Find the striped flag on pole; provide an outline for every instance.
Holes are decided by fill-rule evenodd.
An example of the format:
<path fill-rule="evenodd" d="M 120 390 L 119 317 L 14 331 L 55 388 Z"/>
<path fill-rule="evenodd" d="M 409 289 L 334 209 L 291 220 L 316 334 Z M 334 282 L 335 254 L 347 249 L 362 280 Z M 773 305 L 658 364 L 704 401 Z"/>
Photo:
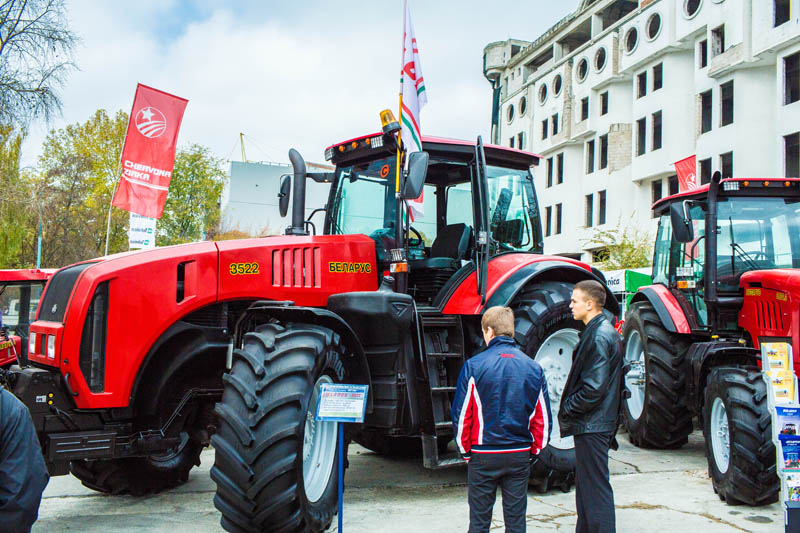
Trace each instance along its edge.
<path fill-rule="evenodd" d="M 401 111 L 400 115 L 401 128 L 401 139 L 408 155 L 409 153 L 422 150 L 420 122 L 420 110 L 427 102 L 427 95 L 422 73 L 418 47 L 414 32 L 410 14 L 410 9 L 406 0 L 404 16 L 404 38 L 401 77 Z M 408 201 L 411 212 L 412 220 L 421 218 L 423 214 L 423 193 L 416 199 Z"/>

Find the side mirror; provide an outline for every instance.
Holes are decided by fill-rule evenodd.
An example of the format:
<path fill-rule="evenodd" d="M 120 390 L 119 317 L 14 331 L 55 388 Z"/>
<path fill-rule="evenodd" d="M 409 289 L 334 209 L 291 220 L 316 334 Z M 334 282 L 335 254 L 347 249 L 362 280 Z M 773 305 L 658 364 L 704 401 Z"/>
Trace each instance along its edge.
<path fill-rule="evenodd" d="M 429 159 L 429 154 L 426 152 L 414 152 L 409 155 L 408 166 L 409 170 L 405 182 L 402 195 L 404 199 L 414 199 L 419 197 L 422 191 L 426 176 Z"/>
<path fill-rule="evenodd" d="M 691 242 L 694 238 L 693 226 L 689 217 L 688 208 L 686 202 L 676 202 L 670 205 L 670 217 L 673 234 L 677 242 L 684 243 Z"/>
<path fill-rule="evenodd" d="M 281 217 L 285 217 L 287 215 L 289 203 L 290 196 L 291 176 L 287 175 L 282 175 L 280 183 L 280 188 L 278 196 L 279 200 L 279 212 Z"/>

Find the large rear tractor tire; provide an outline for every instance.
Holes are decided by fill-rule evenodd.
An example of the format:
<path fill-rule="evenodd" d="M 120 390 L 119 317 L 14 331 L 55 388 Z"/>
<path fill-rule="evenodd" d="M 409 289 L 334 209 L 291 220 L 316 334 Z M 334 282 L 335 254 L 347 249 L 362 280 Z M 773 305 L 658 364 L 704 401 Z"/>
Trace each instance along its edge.
<path fill-rule="evenodd" d="M 234 351 L 232 369 L 224 378 L 224 394 L 216 408 L 219 424 L 218 432 L 211 438 L 216 454 L 211 476 L 217 486 L 214 504 L 222 514 L 221 525 L 228 531 L 262 532 L 271 531 L 321 531 L 329 527 L 337 508 L 337 422 L 317 422 L 314 417 L 322 383 L 342 382 L 346 376 L 342 358 L 345 351 L 338 334 L 326 328 L 314 325 L 294 323 L 283 325 L 269 322 L 244 335 L 243 347 Z"/>
<path fill-rule="evenodd" d="M 573 285 L 565 282 L 545 281 L 524 288 L 517 296 L 512 304 L 515 316 L 515 339 L 525 353 L 536 360 L 542 367 L 546 375 L 552 415 L 553 426 L 549 444 L 535 459 L 531 467 L 529 485 L 542 494 L 555 486 L 567 492 L 574 482 L 575 464 L 574 443 L 572 437 L 561 438 L 557 417 L 562 394 L 571 366 L 573 352 L 579 341 L 579 332 L 584 328 L 583 324 L 573 319 L 569 306 Z"/>
<path fill-rule="evenodd" d="M 771 417 L 768 409 L 766 385 L 758 368 L 719 367 L 711 370 L 706 388 L 703 415 L 704 421 L 703 428 L 709 472 L 715 491 L 721 499 L 732 505 L 743 504 L 754 506 L 767 505 L 778 500 L 779 485 L 776 470 L 776 455 L 771 432 Z"/>
<path fill-rule="evenodd" d="M 624 379 L 631 396 L 624 401 L 622 410 L 625 427 L 633 444 L 640 447 L 665 448 L 679 448 L 688 441 L 688 435 L 693 431 L 692 418 L 686 402 L 686 379 L 685 356 L 689 343 L 679 336 L 666 331 L 650 303 L 638 302 L 633 305 L 626 318 L 624 330 L 624 363 L 631 366 Z"/>

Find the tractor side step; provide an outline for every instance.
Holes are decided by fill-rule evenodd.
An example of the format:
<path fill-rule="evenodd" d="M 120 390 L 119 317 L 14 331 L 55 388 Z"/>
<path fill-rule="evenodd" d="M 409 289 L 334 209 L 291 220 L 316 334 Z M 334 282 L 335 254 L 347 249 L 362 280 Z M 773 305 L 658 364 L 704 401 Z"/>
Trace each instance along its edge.
<path fill-rule="evenodd" d="M 448 454 L 440 457 L 438 448 L 437 437 L 434 435 L 422 434 L 423 458 L 423 464 L 425 468 L 432 469 L 439 469 L 457 466 L 465 464 L 465 462 L 457 452 Z"/>
<path fill-rule="evenodd" d="M 462 358 L 464 354 L 453 352 L 429 352 L 426 357 L 433 358 Z"/>
<path fill-rule="evenodd" d="M 109 459 L 114 457 L 117 433 L 106 431 L 86 431 L 80 432 L 52 434 L 48 436 L 47 458 L 53 462 L 81 459 Z"/>
<path fill-rule="evenodd" d="M 433 387 L 431 388 L 431 392 L 436 393 L 444 393 L 455 392 L 457 388 L 448 386 L 444 386 L 442 387 Z"/>

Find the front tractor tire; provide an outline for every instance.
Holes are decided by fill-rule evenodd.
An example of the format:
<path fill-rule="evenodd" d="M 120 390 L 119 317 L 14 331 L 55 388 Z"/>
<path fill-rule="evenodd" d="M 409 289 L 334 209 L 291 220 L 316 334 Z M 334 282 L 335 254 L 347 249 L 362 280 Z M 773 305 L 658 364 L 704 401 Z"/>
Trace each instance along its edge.
<path fill-rule="evenodd" d="M 88 488 L 101 492 L 117 495 L 124 494 L 139 496 L 156 493 L 179 486 L 188 481 L 189 472 L 195 466 L 200 466 L 200 456 L 203 446 L 187 433 L 182 432 L 179 446 L 171 451 L 149 457 L 139 457 L 115 459 L 70 461 L 70 472 Z"/>
<path fill-rule="evenodd" d="M 771 431 L 771 417 L 768 409 L 766 385 L 758 368 L 721 367 L 712 369 L 705 392 L 705 399 L 703 411 L 704 423 L 703 428 L 709 472 L 714 490 L 722 500 L 731 505 L 744 504 L 755 506 L 767 505 L 778 500 L 779 485 L 776 470 L 776 456 Z"/>
<path fill-rule="evenodd" d="M 674 449 L 684 445 L 693 429 L 692 417 L 686 402 L 686 378 L 685 359 L 688 343 L 678 335 L 669 333 L 664 327 L 651 304 L 646 302 L 636 302 L 627 315 L 624 331 L 624 364 L 631 366 L 624 379 L 630 395 L 624 402 L 622 410 L 625 427 L 633 444 L 639 447 Z"/>
<path fill-rule="evenodd" d="M 345 351 L 338 334 L 326 328 L 308 324 L 287 324 L 267 323 L 244 335 L 243 347 L 234 351 L 232 370 L 223 377 L 225 392 L 215 411 L 219 420 L 219 429 L 211 439 L 216 453 L 211 475 L 217 486 L 214 504 L 222 514 L 221 525 L 228 531 L 321 531 L 329 527 L 337 508 L 337 422 L 318 422 L 314 418 L 321 383 L 343 382 L 346 373 L 341 360 Z"/>
<path fill-rule="evenodd" d="M 529 485 L 542 494 L 556 486 L 566 492 L 574 482 L 576 460 L 573 437 L 561 438 L 557 417 L 564 386 L 570 371 L 573 352 L 579 341 L 579 332 L 584 328 L 583 324 L 573 319 L 569 306 L 573 285 L 565 282 L 545 281 L 524 287 L 512 304 L 515 317 L 515 338 L 524 353 L 536 360 L 543 368 L 547 381 L 553 424 L 549 445 L 541 451 L 532 464 Z"/>

